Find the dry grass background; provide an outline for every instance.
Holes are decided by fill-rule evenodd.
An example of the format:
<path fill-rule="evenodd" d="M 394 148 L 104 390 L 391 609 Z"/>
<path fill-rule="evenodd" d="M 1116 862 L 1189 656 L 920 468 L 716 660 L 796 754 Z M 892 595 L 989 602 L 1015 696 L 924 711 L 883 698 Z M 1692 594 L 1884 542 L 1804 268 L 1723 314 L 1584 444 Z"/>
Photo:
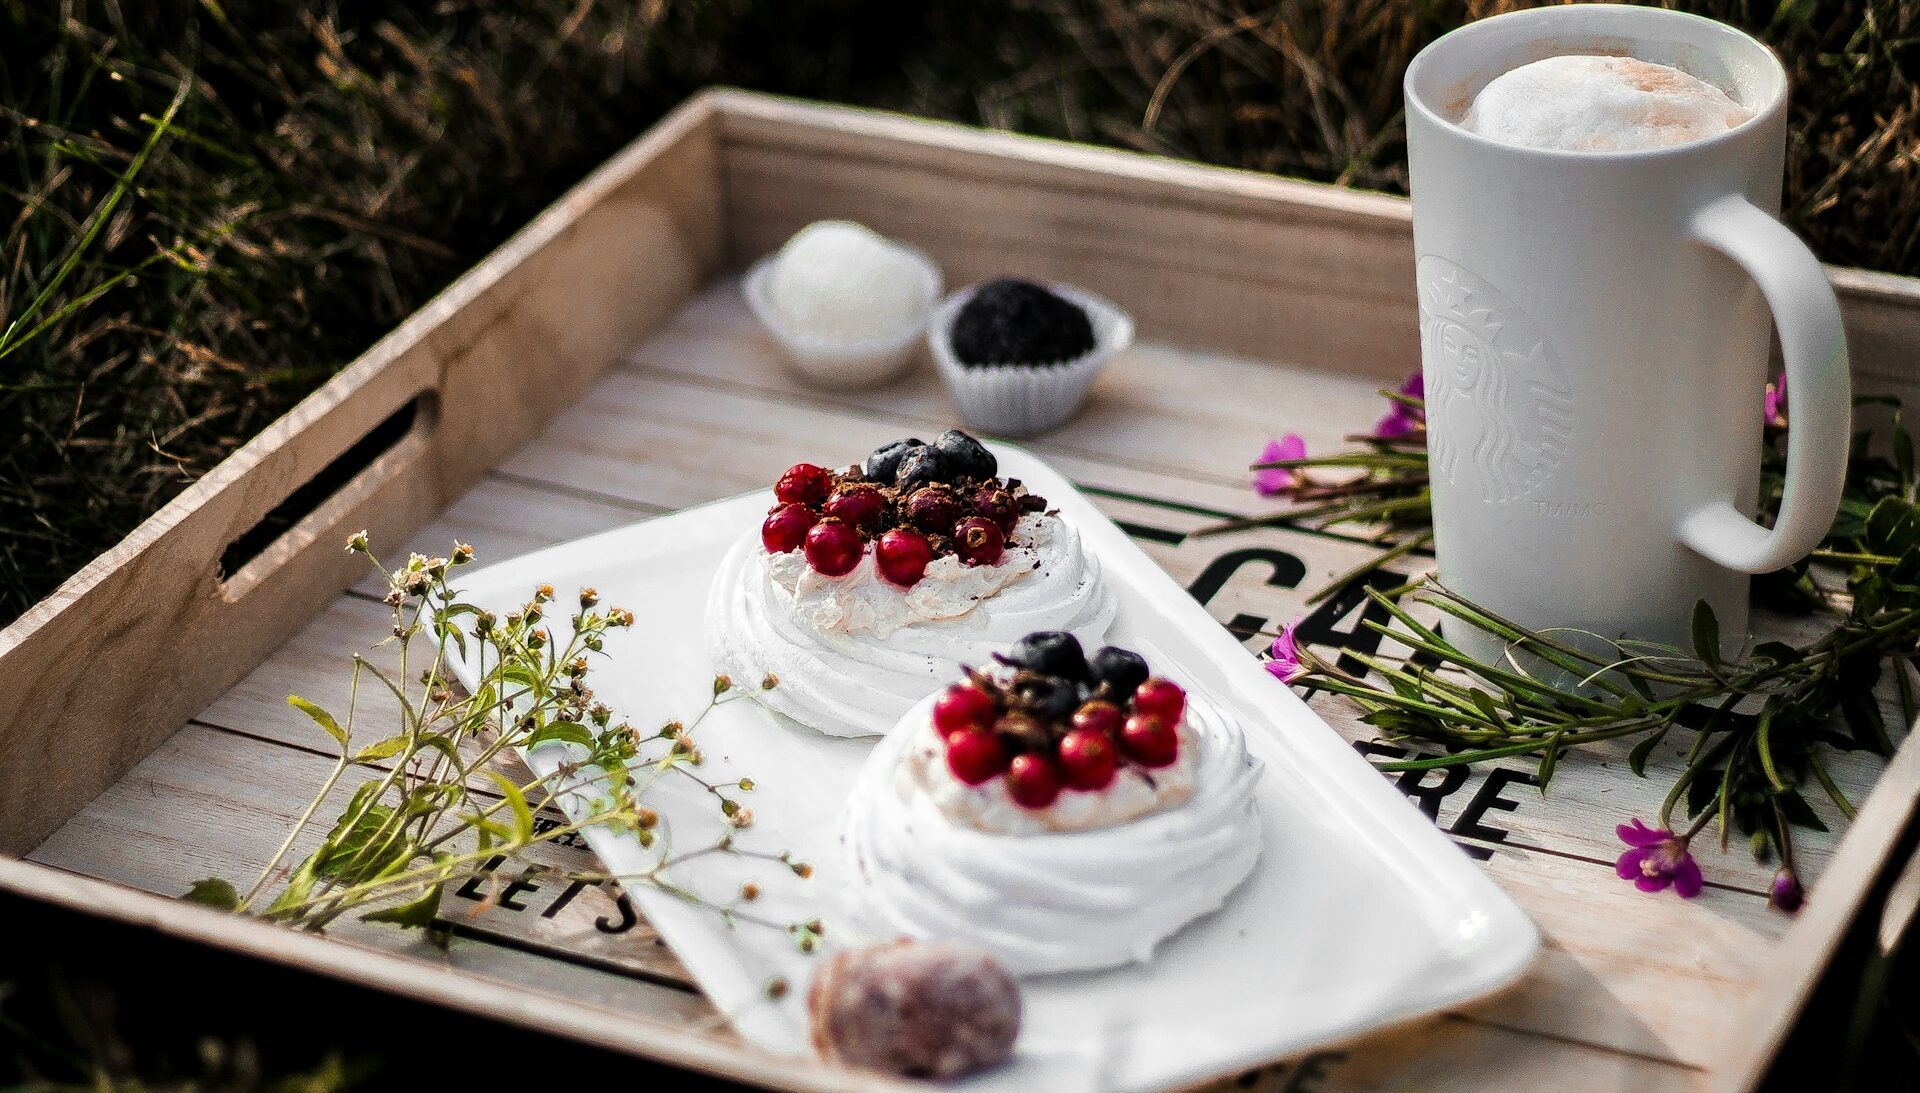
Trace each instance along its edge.
<path fill-rule="evenodd" d="M 0 353 L 0 620 L 17 614 L 329 375 L 666 108 L 700 85 L 720 81 L 911 111 L 1400 193 L 1406 186 L 1397 79 L 1408 57 L 1447 28 L 1518 4 L 1480 0 L 1143 0 L 988 0 L 908 5 L 884 0 L 448 0 L 411 4 L 317 0 L 0 0 Z M 1797 79 L 1787 215 L 1829 261 L 1920 273 L 1920 200 L 1914 193 L 1920 4 L 1866 0 L 1703 1 L 1679 4 L 1759 32 L 1786 55 Z M 185 80 L 184 104 L 110 217 L 95 217 Z"/>

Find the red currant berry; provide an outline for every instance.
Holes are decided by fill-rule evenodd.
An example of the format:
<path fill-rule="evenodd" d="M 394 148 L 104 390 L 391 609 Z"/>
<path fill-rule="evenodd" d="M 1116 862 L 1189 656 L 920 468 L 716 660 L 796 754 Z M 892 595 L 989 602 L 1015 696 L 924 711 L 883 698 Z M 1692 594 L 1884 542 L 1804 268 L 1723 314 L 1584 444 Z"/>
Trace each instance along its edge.
<path fill-rule="evenodd" d="M 1043 809 L 1054 803 L 1060 790 L 1060 777 L 1054 763 L 1042 754 L 1026 753 L 1014 757 L 1009 764 L 1005 778 L 1009 795 L 1017 804 L 1030 809 Z"/>
<path fill-rule="evenodd" d="M 971 498 L 973 513 L 993 521 L 1005 535 L 1012 535 L 1020 517 L 1018 503 L 1010 492 L 996 485 L 986 485 L 976 490 Z"/>
<path fill-rule="evenodd" d="M 1008 769 L 1008 760 L 999 738 L 991 732 L 964 730 L 953 734 L 946 739 L 946 757 L 949 770 L 966 785 L 980 785 Z"/>
<path fill-rule="evenodd" d="M 998 716 L 993 698 L 985 691 L 971 685 L 957 684 L 948 688 L 936 699 L 932 709 L 932 722 L 937 732 L 944 737 L 963 730 L 989 730 Z"/>
<path fill-rule="evenodd" d="M 981 565 L 997 565 L 1004 556 L 1005 538 L 998 525 L 983 517 L 971 516 L 959 522 L 954 531 L 955 552 L 965 563 Z"/>
<path fill-rule="evenodd" d="M 849 483 L 834 490 L 823 505 L 823 514 L 840 519 L 858 528 L 871 528 L 879 523 L 886 509 L 886 499 L 877 487 L 867 483 Z"/>
<path fill-rule="evenodd" d="M 1125 717 L 1117 705 L 1106 701 L 1092 701 L 1081 705 L 1072 715 L 1071 724 L 1075 730 L 1092 730 L 1112 736 L 1119 732 Z"/>
<path fill-rule="evenodd" d="M 1059 764 L 1067 786 L 1081 790 L 1101 790 L 1111 784 L 1117 771 L 1119 758 L 1112 738 L 1104 732 L 1078 728 L 1068 732 L 1059 743 Z"/>
<path fill-rule="evenodd" d="M 1177 727 L 1183 715 L 1186 699 L 1185 693 L 1179 686 L 1164 678 L 1152 678 L 1143 683 L 1134 691 L 1133 708 L 1136 713 L 1146 714 L 1158 717 L 1170 727 Z"/>
<path fill-rule="evenodd" d="M 1154 715 L 1137 713 L 1127 719 L 1121 733 L 1120 748 L 1128 758 L 1143 766 L 1151 768 L 1163 767 L 1172 764 L 1178 756 L 1179 740 L 1176 729 Z"/>
<path fill-rule="evenodd" d="M 907 522 L 929 534 L 946 535 L 951 533 L 961 516 L 960 504 L 953 492 L 947 486 L 930 486 L 916 490 L 907 497 L 904 512 Z"/>
<path fill-rule="evenodd" d="M 806 463 L 800 463 L 789 468 L 778 480 L 774 488 L 775 495 L 778 501 L 807 504 L 818 504 L 826 499 L 833 486 L 833 474 L 824 468 Z"/>
<path fill-rule="evenodd" d="M 801 548 L 808 530 L 819 520 L 818 515 L 804 505 L 790 502 L 777 508 L 765 519 L 761 530 L 763 546 L 770 553 L 784 553 Z"/>
<path fill-rule="evenodd" d="M 826 576 L 835 577 L 843 576 L 857 567 L 864 550 L 864 545 L 857 531 L 851 526 L 837 520 L 823 519 L 806 532 L 804 544 L 805 557 L 812 568 Z"/>
<path fill-rule="evenodd" d="M 927 537 L 920 532 L 909 528 L 895 528 L 886 532 L 875 543 L 876 568 L 884 579 L 903 588 L 910 588 L 921 579 L 927 566 L 933 559 L 933 551 Z"/>

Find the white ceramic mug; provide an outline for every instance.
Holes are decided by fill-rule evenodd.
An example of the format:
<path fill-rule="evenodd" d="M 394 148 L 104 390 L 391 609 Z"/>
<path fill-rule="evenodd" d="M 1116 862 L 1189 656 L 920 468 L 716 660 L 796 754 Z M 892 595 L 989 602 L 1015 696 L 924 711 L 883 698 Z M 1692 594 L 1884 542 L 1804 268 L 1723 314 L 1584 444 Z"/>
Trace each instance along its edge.
<path fill-rule="evenodd" d="M 1803 558 L 1831 526 L 1842 488 L 1852 411 L 1846 352 L 1837 300 L 1815 256 L 1777 220 L 1786 130 L 1786 71 L 1770 49 L 1742 32 L 1705 18 L 1663 10 L 1607 4 L 1525 10 L 1472 23 L 1435 41 L 1410 64 L 1405 81 L 1417 275 L 1439 573 L 1450 588 L 1530 628 L 1567 627 L 1687 646 L 1693 602 L 1704 597 L 1716 611 L 1728 650 L 1746 640 L 1749 574 L 1770 571 Z M 1542 151 L 1496 143 L 1456 124 L 1490 79 L 1533 60 L 1563 54 L 1623 54 L 1680 68 L 1727 91 L 1754 116 L 1730 131 L 1670 148 L 1622 152 Z M 1781 341 L 1792 403 L 1784 500 L 1771 530 L 1755 522 L 1771 313 Z M 1448 636 L 1484 658 L 1500 648 L 1454 626 Z"/>

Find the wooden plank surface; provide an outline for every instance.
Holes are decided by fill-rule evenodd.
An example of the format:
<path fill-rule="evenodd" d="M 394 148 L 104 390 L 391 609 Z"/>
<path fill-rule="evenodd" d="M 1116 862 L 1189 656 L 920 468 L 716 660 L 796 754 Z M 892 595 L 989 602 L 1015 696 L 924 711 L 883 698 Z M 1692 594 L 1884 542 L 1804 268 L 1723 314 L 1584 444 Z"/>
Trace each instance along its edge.
<path fill-rule="evenodd" d="M 1710 885 L 1698 901 L 1640 894 L 1613 875 L 1615 821 L 1652 816 L 1676 756 L 1660 755 L 1654 780 L 1635 779 L 1616 753 L 1564 760 L 1550 797 L 1539 796 L 1524 761 L 1464 774 L 1399 778 L 1402 788 L 1529 910 L 1547 939 L 1541 964 L 1517 990 L 1469 1011 L 1263 1072 L 1251 1088 L 1321 1090 L 1533 1088 L 1549 1078 L 1573 1089 L 1684 1089 L 1701 1080 L 1722 1037 L 1791 921 L 1764 908 L 1769 872 L 1743 851 L 1701 850 Z M 957 423 L 929 368 L 881 390 L 831 396 L 796 384 L 752 327 L 733 282 L 716 284 L 408 544 L 427 553 L 467 540 L 489 561 L 755 487 L 797 460 L 853 459 L 881 441 Z M 1256 647 L 1302 610 L 1306 593 L 1365 552 L 1349 538 L 1271 529 L 1201 539 L 1192 533 L 1224 516 L 1258 511 L 1243 466 L 1270 433 L 1295 429 L 1324 451 L 1380 412 L 1375 378 L 1147 345 L 1124 355 L 1101 380 L 1086 413 L 1035 446 L 1080 484 L 1219 619 Z M 33 860 L 171 895 L 202 874 L 244 875 L 265 858 L 324 770 L 317 731 L 284 705 L 288 692 L 343 706 L 349 659 L 385 634 L 385 609 L 363 582 L 35 851 Z M 516 875 L 514 896 L 469 914 L 482 900 L 449 900 L 456 962 L 535 993 L 589 998 L 650 1013 L 712 1018 L 669 953 L 609 892 Z M 1878 774 L 1874 762 L 1837 756 L 1835 775 L 1858 801 Z M 351 940 L 435 960 L 397 932 L 356 926 Z M 1336 702 L 1316 697 L 1314 705 L 1359 746 L 1371 738 Z M 1835 839 L 1803 839 L 1802 864 L 1817 883 Z M 1331 641 L 1357 628 L 1338 604 L 1317 615 Z M 584 848 L 556 847 L 553 866 L 590 868 Z M 1185 402 L 1171 425 L 1160 411 L 1172 390 Z"/>

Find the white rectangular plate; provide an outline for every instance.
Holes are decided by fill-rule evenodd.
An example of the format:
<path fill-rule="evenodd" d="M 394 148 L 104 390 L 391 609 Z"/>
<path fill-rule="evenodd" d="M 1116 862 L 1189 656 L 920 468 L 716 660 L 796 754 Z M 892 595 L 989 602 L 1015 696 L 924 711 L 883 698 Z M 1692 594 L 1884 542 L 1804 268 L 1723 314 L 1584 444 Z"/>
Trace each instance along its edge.
<path fill-rule="evenodd" d="M 1539 948 L 1538 932 L 1519 907 L 1286 687 L 1268 675 L 1223 627 L 1066 480 L 1024 449 L 998 444 L 1002 473 L 1022 480 L 1075 523 L 1118 591 L 1120 607 L 1111 642 L 1141 651 L 1159 671 L 1202 691 L 1245 725 L 1249 750 L 1265 763 L 1258 796 L 1265 841 L 1260 864 L 1222 910 L 1175 934 L 1146 965 L 1023 981 L 1025 1020 L 1014 1062 L 965 1084 L 971 1089 L 1160 1089 L 1236 1072 L 1469 1002 L 1506 986 L 1525 972 Z M 707 585 L 727 546 L 757 527 L 771 501 L 763 491 L 690 509 L 537 552 L 465 577 L 467 599 L 503 614 L 524 602 L 539 583 L 553 583 L 564 606 L 581 585 L 639 616 L 635 628 L 612 633 L 590 679 L 600 697 L 643 731 L 698 712 L 712 687 L 703 629 Z M 737 837 L 740 847 L 791 854 L 817 868 L 806 882 L 774 863 L 710 854 L 674 867 L 674 882 L 723 903 L 752 879 L 765 894 L 739 910 L 782 923 L 822 917 L 833 942 L 837 813 L 873 740 L 838 740 L 797 728 L 747 700 L 722 705 L 698 727 L 704 778 L 717 783 L 751 776 L 753 825 Z M 728 926 L 716 913 L 642 884 L 629 893 L 711 999 L 749 1041 L 780 1053 L 806 1051 L 805 988 L 818 957 L 805 955 L 781 931 L 745 923 Z M 674 776 L 648 791 L 681 851 L 710 844 L 722 830 L 714 803 L 693 780 Z M 613 875 L 643 874 L 659 857 L 627 835 L 592 829 L 586 839 Z M 565 746 L 537 748 L 527 759 L 537 774 L 551 772 Z M 793 985 L 782 1001 L 769 1000 L 765 986 L 777 977 Z"/>

